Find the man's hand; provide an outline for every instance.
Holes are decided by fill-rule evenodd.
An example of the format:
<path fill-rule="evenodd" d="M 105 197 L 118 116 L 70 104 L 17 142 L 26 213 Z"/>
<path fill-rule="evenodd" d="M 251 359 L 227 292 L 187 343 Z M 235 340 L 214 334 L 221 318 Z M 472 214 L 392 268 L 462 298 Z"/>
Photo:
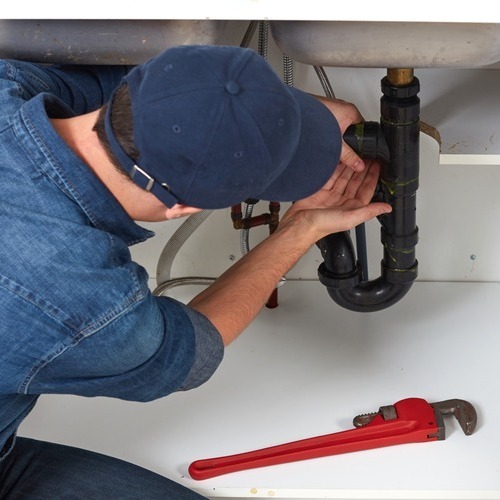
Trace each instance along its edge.
<path fill-rule="evenodd" d="M 391 211 L 391 206 L 385 203 L 371 203 L 379 176 L 380 166 L 376 161 L 366 163 L 364 170 L 356 172 L 343 164 L 339 164 L 333 175 L 321 190 L 309 197 L 294 203 L 287 212 L 280 223 L 280 228 L 286 228 L 287 224 L 303 224 L 305 233 L 310 233 L 309 239 L 315 242 L 328 234 L 348 230 L 370 219 Z"/>
<path fill-rule="evenodd" d="M 357 108 L 352 104 L 342 100 L 334 99 L 329 99 L 325 97 L 315 95 L 315 97 L 325 105 L 335 117 L 339 125 L 342 136 L 350 125 L 364 121 L 363 117 Z M 350 148 L 343 140 L 340 161 L 340 163 L 355 171 L 361 171 L 366 167 L 363 161 L 352 148 Z"/>

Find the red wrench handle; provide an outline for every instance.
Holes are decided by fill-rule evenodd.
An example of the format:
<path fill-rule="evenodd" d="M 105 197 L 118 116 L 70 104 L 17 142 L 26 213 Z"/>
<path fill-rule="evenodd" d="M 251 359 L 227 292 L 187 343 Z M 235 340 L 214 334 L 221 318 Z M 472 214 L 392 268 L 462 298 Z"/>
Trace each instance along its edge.
<path fill-rule="evenodd" d="M 194 461 L 189 467 L 189 473 L 193 479 L 202 480 L 228 473 L 254 468 L 328 456 L 333 455 L 412 442 L 424 441 L 438 439 L 431 433 L 437 429 L 432 407 L 426 401 L 412 398 L 395 404 L 396 410 L 401 403 L 409 402 L 401 407 L 402 413 L 407 413 L 405 406 L 416 406 L 425 409 L 425 420 L 398 418 L 386 422 L 379 414 L 370 423 L 363 427 L 331 434 L 301 440 L 239 454 Z"/>

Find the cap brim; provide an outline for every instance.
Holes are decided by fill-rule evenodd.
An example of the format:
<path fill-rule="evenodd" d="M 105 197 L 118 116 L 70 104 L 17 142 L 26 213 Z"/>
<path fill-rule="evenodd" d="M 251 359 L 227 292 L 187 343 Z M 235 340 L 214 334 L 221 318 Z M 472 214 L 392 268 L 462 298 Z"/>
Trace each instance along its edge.
<path fill-rule="evenodd" d="M 300 90 L 289 87 L 301 110 L 301 130 L 299 143 L 294 155 L 286 168 L 262 193 L 256 195 L 255 198 L 271 201 L 295 201 L 306 197 L 318 191 L 332 175 L 340 159 L 342 140 L 340 128 L 336 119 L 326 106 L 316 98 Z"/>

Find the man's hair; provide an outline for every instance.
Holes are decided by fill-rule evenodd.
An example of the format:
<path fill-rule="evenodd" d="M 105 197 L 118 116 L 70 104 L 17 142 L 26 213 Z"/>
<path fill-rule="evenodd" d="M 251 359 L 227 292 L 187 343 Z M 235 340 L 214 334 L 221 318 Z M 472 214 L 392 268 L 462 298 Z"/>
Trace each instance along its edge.
<path fill-rule="evenodd" d="M 100 142 L 111 161 L 117 168 L 122 173 L 130 178 L 129 173 L 123 168 L 110 147 L 105 128 L 105 117 L 108 107 L 111 107 L 110 112 L 111 124 L 118 142 L 129 157 L 136 161 L 139 156 L 139 152 L 135 146 L 133 135 L 133 120 L 131 108 L 131 101 L 127 85 L 122 85 L 116 91 L 112 100 L 100 109 L 96 122 L 92 128 L 96 133 Z"/>

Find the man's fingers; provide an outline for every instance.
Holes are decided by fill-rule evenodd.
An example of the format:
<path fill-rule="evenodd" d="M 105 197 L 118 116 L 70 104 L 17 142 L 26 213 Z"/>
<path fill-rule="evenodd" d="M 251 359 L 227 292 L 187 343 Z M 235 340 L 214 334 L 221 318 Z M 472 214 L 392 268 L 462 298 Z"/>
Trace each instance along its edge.
<path fill-rule="evenodd" d="M 370 202 L 378 181 L 379 171 L 379 165 L 369 161 L 366 165 L 364 170 L 360 172 L 353 172 L 346 166 L 347 170 L 352 172 L 352 175 L 348 183 L 345 187 L 344 194 L 347 199 L 355 199 L 361 201 L 365 204 Z"/>
<path fill-rule="evenodd" d="M 343 164 L 339 164 L 336 171 L 336 175 L 332 178 L 333 182 L 330 187 L 330 191 L 331 191 L 339 195 L 344 195 L 344 194 L 348 188 L 352 178 L 355 174 L 353 170 Z"/>
<path fill-rule="evenodd" d="M 363 207 L 345 212 L 343 216 L 345 227 L 338 230 L 348 230 L 353 228 L 378 216 L 391 212 L 392 208 L 389 204 L 378 202 L 376 203 L 372 203 Z"/>
<path fill-rule="evenodd" d="M 365 174 L 357 186 L 353 186 L 357 191 L 350 193 L 352 197 L 360 201 L 364 204 L 367 204 L 371 201 L 379 179 L 380 169 L 380 164 L 377 162 L 372 162 L 365 170 L 362 174 Z"/>
<path fill-rule="evenodd" d="M 344 142 L 342 147 L 340 161 L 342 163 L 348 167 L 352 170 L 356 172 L 360 172 L 364 170 L 365 166 L 363 161 L 352 148 L 351 148 Z"/>

